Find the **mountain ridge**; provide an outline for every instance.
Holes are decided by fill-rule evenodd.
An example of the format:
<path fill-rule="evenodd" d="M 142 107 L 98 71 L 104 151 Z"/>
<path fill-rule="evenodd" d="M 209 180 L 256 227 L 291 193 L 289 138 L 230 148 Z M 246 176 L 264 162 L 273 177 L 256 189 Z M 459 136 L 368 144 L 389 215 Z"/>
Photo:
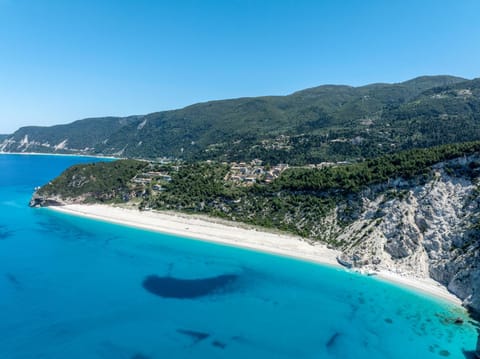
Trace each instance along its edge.
<path fill-rule="evenodd" d="M 443 144 L 440 138 L 432 138 L 424 128 L 417 129 L 421 134 L 408 133 L 408 123 L 402 123 L 396 128 L 396 115 L 402 110 L 410 120 L 417 115 L 417 126 L 434 123 L 442 132 L 448 126 L 437 118 L 440 114 L 430 111 L 440 106 L 422 94 L 436 89 L 447 92 L 435 101 L 448 103 L 450 109 L 445 116 L 456 116 L 452 107 L 469 107 L 475 110 L 462 113 L 460 128 L 467 128 L 472 121 L 476 124 L 464 140 L 460 134 L 449 142 L 480 139 L 480 128 L 475 127 L 477 122 L 480 86 L 476 81 L 450 76 L 423 76 L 396 84 L 373 84 L 356 87 L 343 85 L 324 85 L 294 92 L 285 96 L 242 97 L 235 99 L 216 100 L 193 104 L 180 109 L 123 117 L 88 118 L 67 124 L 48 127 L 22 127 L 0 143 L 0 152 L 27 152 L 72 153 L 141 158 L 171 157 L 192 160 L 244 161 L 259 158 L 271 163 L 286 162 L 296 164 L 315 163 L 373 157 L 396 150 Z M 456 86 L 464 87 L 473 96 L 457 98 L 453 92 Z M 416 106 L 417 101 L 425 105 L 422 113 L 418 113 Z M 402 133 L 406 138 L 400 139 L 397 133 Z"/>

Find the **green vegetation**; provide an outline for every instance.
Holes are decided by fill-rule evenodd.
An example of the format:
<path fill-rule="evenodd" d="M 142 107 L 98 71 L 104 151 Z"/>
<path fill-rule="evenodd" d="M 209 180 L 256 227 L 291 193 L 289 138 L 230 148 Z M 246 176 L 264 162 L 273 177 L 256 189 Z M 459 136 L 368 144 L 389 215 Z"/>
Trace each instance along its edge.
<path fill-rule="evenodd" d="M 72 166 L 55 179 L 48 184 L 42 187 L 38 192 L 39 195 L 47 196 L 58 195 L 64 198 L 70 198 L 83 197 L 85 202 L 105 202 L 120 201 L 123 195 L 129 192 L 130 180 L 142 169 L 146 167 L 147 163 L 134 160 L 120 160 L 112 162 L 101 162 L 90 164 L 84 164 Z"/>
<path fill-rule="evenodd" d="M 86 153 L 93 154 L 94 147 L 100 143 L 106 140 L 121 128 L 137 121 L 138 116 L 123 118 L 111 117 L 83 119 L 69 124 L 46 127 L 32 126 L 22 127 L 9 137 L 17 142 L 16 144 L 11 144 L 5 148 L 6 151 L 19 152 L 28 148 L 20 146 L 18 149 L 18 143 L 26 139 L 35 143 L 29 143 L 28 152 L 44 152 L 49 153 L 53 152 L 66 153 Z M 58 145 L 65 141 L 67 140 L 65 144 L 66 148 L 54 148 Z"/>
<path fill-rule="evenodd" d="M 227 200 L 231 200 L 237 198 L 244 192 L 232 183 L 225 182 L 224 178 L 230 166 L 205 163 L 184 164 L 177 172 L 172 172 L 172 181 L 166 185 L 166 191 L 156 199 L 159 205 L 172 205 L 176 207 L 180 206 L 184 208 L 193 209 L 197 208 L 206 199 L 214 198 L 218 197 Z"/>
<path fill-rule="evenodd" d="M 207 163 L 184 164 L 180 170 L 172 175 L 172 181 L 166 186 L 166 190 L 154 196 L 144 198 L 143 207 L 179 210 L 187 212 L 198 212 L 242 222 L 289 231 L 305 236 L 309 235 L 309 225 L 304 226 L 294 220 L 298 215 L 306 216 L 314 220 L 324 216 L 334 203 L 334 198 L 323 198 L 306 195 L 296 195 L 285 192 L 281 193 L 270 193 L 268 189 L 269 185 L 262 184 L 251 187 L 242 187 L 224 180 L 229 166 Z"/>
<path fill-rule="evenodd" d="M 345 192 L 357 192 L 366 186 L 385 182 L 393 178 L 400 177 L 406 179 L 410 179 L 416 176 L 429 173 L 432 164 L 480 151 L 480 142 L 465 143 L 445 145 L 431 148 L 410 150 L 388 155 L 358 163 L 343 166 L 327 167 L 321 170 L 301 169 L 296 168 L 287 170 L 275 183 L 272 187 L 279 190 L 304 191 L 322 191 L 341 190 Z"/>

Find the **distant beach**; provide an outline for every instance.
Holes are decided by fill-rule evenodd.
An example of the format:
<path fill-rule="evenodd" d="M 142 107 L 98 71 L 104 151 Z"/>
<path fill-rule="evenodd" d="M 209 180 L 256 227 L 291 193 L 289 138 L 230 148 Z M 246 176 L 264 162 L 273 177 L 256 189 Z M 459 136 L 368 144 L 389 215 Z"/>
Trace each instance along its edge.
<path fill-rule="evenodd" d="M 280 233 L 268 232 L 262 229 L 242 224 L 204 216 L 183 214 L 175 212 L 139 211 L 135 209 L 96 204 L 92 205 L 74 204 L 69 204 L 64 206 L 48 207 L 53 210 L 68 214 L 80 216 L 143 229 L 172 234 L 193 239 L 212 242 L 296 258 L 341 268 L 336 259 L 340 252 L 329 248 L 322 244 L 312 244 L 299 237 Z M 446 300 L 457 305 L 461 304 L 461 300 L 452 294 L 443 286 L 430 278 L 424 278 L 414 277 L 388 271 L 380 271 L 375 273 L 378 278 Z"/>

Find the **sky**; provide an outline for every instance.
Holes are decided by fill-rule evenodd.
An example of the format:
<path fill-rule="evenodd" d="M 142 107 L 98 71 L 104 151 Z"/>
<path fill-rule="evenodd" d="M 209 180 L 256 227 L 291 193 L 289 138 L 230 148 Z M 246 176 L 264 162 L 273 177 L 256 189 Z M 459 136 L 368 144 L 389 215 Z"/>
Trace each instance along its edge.
<path fill-rule="evenodd" d="M 421 75 L 449 74 L 469 78 L 480 77 L 480 0 L 244 0 L 42 0 L 0 0 L 0 133 L 8 134 L 23 126 L 69 123 L 82 118 L 139 114 L 183 107 L 197 102 L 246 96 L 285 95 L 301 89 L 326 84 L 345 84 L 356 86 L 377 82 L 400 82 Z"/>

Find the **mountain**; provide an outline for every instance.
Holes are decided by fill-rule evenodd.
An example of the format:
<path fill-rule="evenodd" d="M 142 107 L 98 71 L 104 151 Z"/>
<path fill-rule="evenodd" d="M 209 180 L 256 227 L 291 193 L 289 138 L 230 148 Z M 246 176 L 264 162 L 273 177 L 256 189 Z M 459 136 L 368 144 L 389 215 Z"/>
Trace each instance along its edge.
<path fill-rule="evenodd" d="M 138 120 L 137 116 L 123 118 L 112 117 L 98 118 L 92 118 L 76 121 L 70 124 L 47 127 L 33 126 L 22 127 L 13 134 L 3 139 L 3 143 L 0 146 L 0 150 L 6 152 L 32 152 L 49 153 L 53 152 L 64 153 L 70 153 L 93 154 L 96 146 L 107 139 L 123 127 Z"/>
<path fill-rule="evenodd" d="M 449 76 L 426 76 L 395 84 L 373 84 L 359 87 L 326 85 L 299 91 L 287 96 L 273 96 L 225 100 L 200 103 L 177 110 L 152 113 L 147 115 L 116 118 L 87 119 L 66 125 L 47 127 L 23 127 L 1 143 L 0 150 L 7 152 L 51 152 L 99 154 L 141 158 L 173 157 L 188 160 L 244 161 L 259 158 L 269 163 L 283 163 L 300 164 L 368 158 L 404 149 L 480 139 L 480 80 L 470 80 Z"/>

